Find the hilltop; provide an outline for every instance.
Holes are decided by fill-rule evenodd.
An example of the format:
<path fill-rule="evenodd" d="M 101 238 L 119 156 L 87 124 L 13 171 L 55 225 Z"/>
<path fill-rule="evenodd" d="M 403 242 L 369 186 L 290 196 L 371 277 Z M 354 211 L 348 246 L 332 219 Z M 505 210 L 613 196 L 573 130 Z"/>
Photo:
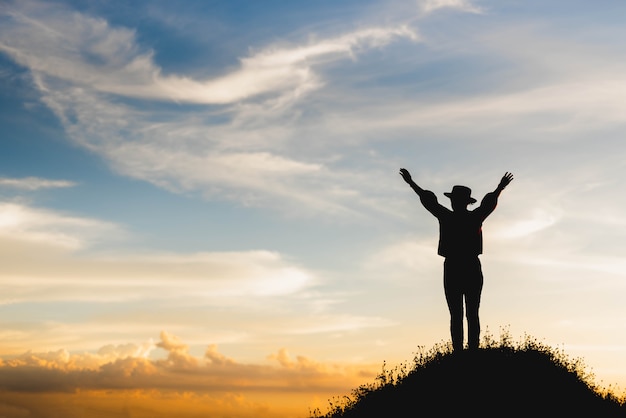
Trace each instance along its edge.
<path fill-rule="evenodd" d="M 561 416 L 626 417 L 626 405 L 623 397 L 619 397 L 607 390 L 598 389 L 592 381 L 594 377 L 587 373 L 581 360 L 570 360 L 561 350 L 552 348 L 528 337 L 522 342 L 514 345 L 506 334 L 497 342 L 488 337 L 478 350 L 473 351 L 453 352 L 449 344 L 440 344 L 427 352 L 421 351 L 415 356 L 414 365 L 410 370 L 405 364 L 388 371 L 385 365 L 375 384 L 364 385 L 352 391 L 352 395 L 330 401 L 329 411 L 323 415 L 318 409 L 311 415 L 315 418 L 358 418 L 381 417 L 452 416 L 458 414 L 462 416 L 529 416 Z"/>

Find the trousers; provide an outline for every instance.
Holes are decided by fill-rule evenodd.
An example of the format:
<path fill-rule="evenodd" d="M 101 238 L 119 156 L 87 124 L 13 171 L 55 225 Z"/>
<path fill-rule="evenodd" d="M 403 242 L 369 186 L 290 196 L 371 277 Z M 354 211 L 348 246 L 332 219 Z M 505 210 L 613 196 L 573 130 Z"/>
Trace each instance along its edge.
<path fill-rule="evenodd" d="M 446 257 L 444 264 L 444 285 L 445 295 L 451 318 L 450 323 L 450 331 L 454 350 L 462 350 L 464 337 L 463 323 L 464 303 L 465 301 L 466 314 L 468 325 L 468 348 L 473 349 L 478 348 L 480 336 L 479 308 L 483 283 L 483 277 L 481 265 L 478 256 L 460 257 Z"/>

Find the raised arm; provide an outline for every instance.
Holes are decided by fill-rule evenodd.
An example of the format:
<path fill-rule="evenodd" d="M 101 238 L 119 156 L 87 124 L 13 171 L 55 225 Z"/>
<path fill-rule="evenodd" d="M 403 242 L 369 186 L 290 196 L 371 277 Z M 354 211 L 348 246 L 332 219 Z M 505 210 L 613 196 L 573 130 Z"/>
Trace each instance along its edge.
<path fill-rule="evenodd" d="M 492 192 L 486 194 L 481 202 L 480 206 L 475 210 L 478 214 L 479 212 L 483 218 L 483 219 L 488 217 L 495 209 L 497 205 L 499 196 L 502 191 L 513 180 L 513 176 L 510 172 L 506 172 L 500 181 L 496 189 Z"/>
<path fill-rule="evenodd" d="M 435 195 L 432 191 L 424 190 L 413 181 L 410 174 L 408 170 L 401 168 L 400 173 L 406 183 L 409 184 L 419 197 L 422 204 L 427 210 L 435 216 L 438 217 L 444 212 L 449 210 L 439 204 Z"/>
<path fill-rule="evenodd" d="M 494 191 L 497 197 L 498 196 L 499 196 L 502 191 L 513 180 L 513 174 L 509 172 L 506 172 L 501 179 L 500 183 Z"/>
<path fill-rule="evenodd" d="M 421 197 L 425 191 L 413 181 L 411 175 L 407 169 L 403 168 L 401 168 L 399 173 L 407 184 L 409 184 L 414 191 Z"/>

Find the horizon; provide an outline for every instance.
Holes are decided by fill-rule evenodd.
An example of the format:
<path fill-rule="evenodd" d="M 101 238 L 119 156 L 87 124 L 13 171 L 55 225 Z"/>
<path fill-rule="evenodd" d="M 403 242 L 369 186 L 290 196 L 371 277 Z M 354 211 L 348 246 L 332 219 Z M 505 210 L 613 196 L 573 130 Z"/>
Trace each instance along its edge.
<path fill-rule="evenodd" d="M 444 193 L 465 184 L 477 200 L 495 189 L 505 171 L 515 176 L 484 225 L 483 288 L 480 313 L 483 334 L 505 328 L 516 340 L 527 334 L 584 360 L 599 385 L 626 389 L 626 336 L 622 296 L 626 288 L 626 187 L 621 180 L 626 149 L 626 60 L 623 21 L 626 4 L 559 1 L 550 4 L 462 0 L 392 0 L 292 2 L 195 2 L 139 1 L 9 0 L 0 5 L 0 249 L 2 254 L 0 312 L 0 415 L 40 414 L 61 406 L 69 418 L 88 409 L 112 417 L 122 409 L 149 416 L 178 409 L 182 418 L 209 411 L 232 417 L 303 417 L 332 397 L 374 380 L 382 364 L 406 363 L 417 349 L 449 340 L 449 316 L 443 292 L 442 258 L 437 255 L 438 225 L 397 171 L 404 166 L 422 188 L 434 191 L 440 204 L 451 207 Z"/>

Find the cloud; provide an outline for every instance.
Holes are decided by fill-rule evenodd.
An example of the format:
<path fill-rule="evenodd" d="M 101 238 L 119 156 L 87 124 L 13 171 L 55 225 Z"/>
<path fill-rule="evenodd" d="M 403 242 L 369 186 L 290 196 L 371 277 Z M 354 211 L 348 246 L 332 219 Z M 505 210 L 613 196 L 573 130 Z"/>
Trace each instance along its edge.
<path fill-rule="evenodd" d="M 272 48 L 261 51 L 249 57 L 241 59 L 241 68 L 216 80 L 202 82 L 183 77 L 173 76 L 155 79 L 155 84 L 162 89 L 164 98 L 199 103 L 230 103 L 268 92 L 293 91 L 297 89 L 301 92 L 313 89 L 321 83 L 317 78 L 311 67 L 318 61 L 335 57 L 350 57 L 360 49 L 385 46 L 395 38 L 405 37 L 416 40 L 416 33 L 407 27 L 398 28 L 378 28 L 366 29 L 330 39 L 324 39 L 308 45 L 291 48 Z"/>
<path fill-rule="evenodd" d="M 394 267 L 405 268 L 410 271 L 423 271 L 428 266 L 439 265 L 440 260 L 436 252 L 437 245 L 436 236 L 432 235 L 432 239 L 412 240 L 407 240 L 396 243 L 380 250 L 368 260 L 367 264 L 372 268 L 381 269 L 388 269 Z"/>
<path fill-rule="evenodd" d="M 188 353 L 188 346 L 182 343 L 179 338 L 165 332 L 161 332 L 161 340 L 156 346 L 162 348 L 168 352 L 168 356 L 166 360 L 159 363 L 158 364 L 168 368 L 174 368 L 178 370 L 183 369 L 192 369 L 197 367 L 198 361 Z"/>
<path fill-rule="evenodd" d="M 0 187 L 7 187 L 32 191 L 41 189 L 56 188 L 67 188 L 76 186 L 75 182 L 63 180 L 52 180 L 35 177 L 15 178 L 8 178 L 0 178 Z"/>
<path fill-rule="evenodd" d="M 70 353 L 66 350 L 39 353 L 29 352 L 2 361 L 0 365 L 0 386 L 6 390 L 54 392 L 65 389 L 164 389 L 201 391 L 252 390 L 283 390 L 299 379 L 307 378 L 311 386 L 298 382 L 297 390 L 313 390 L 317 385 L 336 387 L 331 378 L 341 376 L 350 379 L 363 372 L 371 372 L 370 365 L 345 365 L 321 363 L 300 355 L 293 361 L 285 348 L 266 357 L 275 364 L 244 364 L 222 355 L 214 344 L 209 345 L 203 358 L 194 357 L 189 353 L 187 345 L 176 336 L 162 331 L 158 343 L 148 342 L 139 345 L 127 344 L 116 346 L 105 346 L 95 353 Z M 147 358 L 157 347 L 167 352 L 167 358 Z M 29 387 L 26 381 L 39 372 L 42 378 L 36 387 Z M 60 381 L 65 382 L 60 386 L 56 386 Z"/>
<path fill-rule="evenodd" d="M 224 365 L 230 365 L 235 364 L 235 360 L 229 358 L 222 354 L 218 352 L 217 346 L 216 344 L 212 344 L 207 347 L 205 354 L 205 358 L 212 364 L 223 366 Z"/>
<path fill-rule="evenodd" d="M 55 351 L 45 352 L 34 352 L 30 351 L 10 358 L 2 360 L 2 366 L 16 368 L 36 368 L 58 370 L 67 372 L 81 370 L 97 370 L 104 365 L 131 358 L 138 359 L 147 359 L 150 354 L 154 351 L 156 347 L 161 347 L 151 340 L 141 344 L 135 344 L 131 343 L 115 345 L 111 344 L 102 347 L 96 352 L 71 353 L 66 349 L 60 349 Z M 163 343 L 163 338 L 160 344 Z"/>
<path fill-rule="evenodd" d="M 428 14 L 443 9 L 452 9 L 465 12 L 474 13 L 478 14 L 483 13 L 483 9 L 473 4 L 468 0 L 424 0 L 419 2 L 420 8 L 423 13 Z"/>
<path fill-rule="evenodd" d="M 526 219 L 510 220 L 504 225 L 500 226 L 493 234 L 494 238 L 509 239 L 519 239 L 541 231 L 554 225 L 564 216 L 553 209 L 552 213 L 543 209 L 537 208 L 532 211 L 529 218 Z"/>
<path fill-rule="evenodd" d="M 573 141 L 593 131 L 620 128 L 624 123 L 624 71 L 612 64 L 617 50 L 589 46 L 545 32 L 533 35 L 521 29 L 503 29 L 484 18 L 488 29 L 459 39 L 448 39 L 458 50 L 471 51 L 497 68 L 480 74 L 457 64 L 455 73 L 464 84 L 484 86 L 469 95 L 440 95 L 414 88 L 413 83 L 374 89 L 354 88 L 399 72 L 366 60 L 371 52 L 386 53 L 402 40 L 421 41 L 415 30 L 405 25 L 365 27 L 341 34 L 313 36 L 302 42 L 276 42 L 242 54 L 234 67 L 222 68 L 210 79 L 182 74 L 162 74 L 152 51 L 141 45 L 134 30 L 57 6 L 18 1 L 5 9 L 8 24 L 1 27 L 3 52 L 29 68 L 43 101 L 57 114 L 71 139 L 103 157 L 117 172 L 152 183 L 173 192 L 199 194 L 210 199 L 227 199 L 247 206 L 269 207 L 300 216 L 320 214 L 356 219 L 379 214 L 398 216 L 390 198 L 386 175 L 419 146 L 445 159 L 474 139 L 472 149 L 493 153 L 486 145 L 505 140 L 521 144 L 522 156 L 507 156 L 512 163 L 524 164 L 523 155 L 536 155 L 532 141 Z M 417 57 L 405 62 L 404 71 L 414 71 L 417 85 L 423 86 L 435 81 L 420 71 L 439 60 L 404 44 L 393 58 Z M 477 12 L 481 9 L 466 0 L 439 0 L 418 3 L 427 11 L 449 8 Z M 180 106 L 157 106 L 148 111 L 141 106 L 151 100 L 177 100 Z M 350 76 L 339 77 L 331 69 L 339 63 L 351 67 Z M 214 105 L 200 108 L 183 104 L 200 102 Z M 127 101 L 124 97 L 144 98 L 147 102 Z M 451 137 L 455 147 L 443 142 Z M 424 162 L 433 165 L 436 157 Z"/>
<path fill-rule="evenodd" d="M 273 297 L 293 294 L 305 289 L 314 282 L 314 276 L 304 269 L 288 262 L 278 253 L 267 251 L 215 252 L 201 252 L 189 254 L 161 253 L 108 256 L 78 255 L 49 245 L 49 241 L 31 244 L 14 240 L 0 239 L 0 247 L 6 255 L 11 255 L 11 260 L 6 262 L 0 274 L 7 286 L 2 299 L 11 302 L 67 300 L 82 301 L 123 301 L 154 299 L 169 300 L 210 300 L 215 304 L 228 304 L 246 298 Z M 36 238 L 40 238 L 37 233 L 32 233 Z"/>
<path fill-rule="evenodd" d="M 460 137 L 481 142 L 496 142 L 500 139 L 512 142 L 530 144 L 544 142 L 572 142 L 590 133 L 618 128 L 626 124 L 626 106 L 620 98 L 626 93 L 624 76 L 616 74 L 597 74 L 582 78 L 574 77 L 545 85 L 520 88 L 515 87 L 474 94 L 470 97 L 405 101 L 401 100 L 382 106 L 375 104 L 363 106 L 358 116 L 350 112 L 340 116 L 345 124 L 355 127 L 350 136 L 384 134 L 405 142 L 416 132 L 426 135 L 452 139 Z"/>
<path fill-rule="evenodd" d="M 154 63 L 152 50 L 142 51 L 136 40 L 135 33 L 131 29 L 110 26 L 105 20 L 46 5 L 35 3 L 5 12 L 9 19 L 2 33 L 1 50 L 10 55 L 18 62 L 40 75 L 66 81 L 83 88 L 93 88 L 97 91 L 138 98 L 209 104 L 225 104 L 244 100 L 260 94 L 312 89 L 320 83 L 311 66 L 320 60 L 350 57 L 359 50 L 383 46 L 398 37 L 418 38 L 409 27 L 387 28 L 368 28 L 334 38 L 318 40 L 303 46 L 267 48 L 240 60 L 240 67 L 214 79 L 198 80 L 179 75 L 163 75 L 161 69 Z"/>
<path fill-rule="evenodd" d="M 71 415 L 78 412 L 83 408 L 113 415 L 115 411 L 134 409 L 138 414 L 148 406 L 149 416 L 171 416 L 171 408 L 179 404 L 177 417 L 211 408 L 211 414 L 222 412 L 224 416 L 291 416 L 304 414 L 307 408 L 321 393 L 324 400 L 373 378 L 380 365 L 323 363 L 304 356 L 291 357 L 286 349 L 280 349 L 259 363 L 241 363 L 220 353 L 214 344 L 208 346 L 204 358 L 193 357 L 188 353 L 186 345 L 178 337 L 162 331 L 159 343 L 129 344 L 102 347 L 97 353 L 71 354 L 64 350 L 37 353 L 31 352 L 0 362 L 0 398 L 7 410 L 14 410 L 16 414 L 25 411 L 44 417 L 49 416 L 47 412 L 38 410 L 38 405 L 56 405 L 59 399 L 73 399 Z M 146 355 L 157 347 L 165 350 L 167 357 L 150 359 Z M 106 390 L 107 404 L 98 401 Z M 154 405 L 167 405 L 167 408 L 154 408 Z M 196 406 L 187 411 L 185 404 Z"/>
<path fill-rule="evenodd" d="M 407 26 L 368 27 L 333 36 L 313 37 L 299 44 L 281 42 L 253 51 L 240 59 L 238 68 L 223 68 L 223 75 L 207 80 L 176 74 L 164 74 L 154 61 L 153 52 L 139 45 L 134 30 L 112 26 L 105 20 L 70 11 L 62 7 L 34 2 L 18 2 L 5 9 L 5 23 L 0 30 L 0 50 L 28 69 L 44 103 L 59 117 L 71 139 L 103 157 L 120 173 L 147 181 L 175 192 L 198 193 L 210 198 L 224 198 L 255 206 L 269 206 L 299 213 L 318 212 L 358 216 L 348 203 L 360 201 L 371 208 L 376 207 L 357 194 L 353 184 L 345 184 L 352 176 L 329 167 L 326 155 L 319 158 L 299 152 L 296 139 L 302 126 L 314 126 L 300 121 L 304 97 L 323 88 L 328 81 L 318 69 L 341 60 L 353 59 L 374 49 L 380 49 L 400 39 L 419 40 L 414 30 Z M 200 110 L 174 107 L 147 113 L 137 103 L 114 98 L 110 95 L 155 100 L 219 105 Z"/>
<path fill-rule="evenodd" d="M 0 274 L 4 289 L 0 302 L 20 310 L 30 305 L 28 316 L 43 321 L 26 327 L 18 321 L 19 314 L 12 320 L 3 321 L 3 336 L 10 338 L 8 352 L 27 345 L 36 338 L 56 347 L 61 341 L 72 348 L 83 347 L 90 339 L 102 340 L 103 336 L 111 336 L 117 339 L 119 335 L 144 334 L 150 330 L 152 325 L 135 313 L 103 314 L 94 328 L 80 321 L 70 323 L 56 315 L 65 310 L 60 306 L 67 302 L 79 307 L 88 305 L 99 311 L 108 311 L 107 307 L 101 309 L 95 306 L 118 306 L 122 309 L 134 311 L 134 306 L 143 306 L 140 311 L 160 315 L 160 306 L 166 306 L 167 319 L 178 331 L 186 326 L 207 329 L 221 342 L 225 337 L 249 338 L 250 315 L 256 315 L 255 320 L 261 326 L 254 333 L 273 332 L 268 325 L 274 309 L 294 313 L 292 304 L 297 304 L 299 314 L 308 309 L 309 297 L 302 293 L 316 284 L 318 278 L 312 272 L 276 252 L 262 250 L 201 252 L 185 253 L 145 251 L 134 253 L 130 251 L 100 254 L 90 248 L 95 239 L 104 239 L 120 230 L 119 226 L 93 219 L 73 216 L 46 209 L 38 209 L 14 202 L 0 202 L 0 249 L 5 259 Z M 327 322 L 346 328 L 345 321 L 335 322 L 333 315 L 322 318 L 316 326 L 320 329 Z M 198 312 L 191 321 L 180 322 L 184 311 Z M 183 351 L 172 351 L 172 362 L 184 361 Z M 237 307 L 238 314 L 229 314 L 224 318 L 224 307 Z M 358 327 L 371 326 L 367 318 L 361 318 Z M 46 306 L 57 306 L 52 314 L 46 314 Z M 116 326 L 121 321 L 126 325 Z"/>
<path fill-rule="evenodd" d="M 0 238 L 38 243 L 55 247 L 75 250 L 83 248 L 97 240 L 103 235 L 111 236 L 123 234 L 122 229 L 114 224 L 98 220 L 62 214 L 45 209 L 33 208 L 17 202 L 0 202 Z"/>
<path fill-rule="evenodd" d="M 119 225 L 91 218 L 81 217 L 29 206 L 18 202 L 0 201 L 0 250 L 5 256 L 0 275 L 6 287 L 0 300 L 4 303 L 71 300 L 99 301 L 153 299 L 177 300 L 181 298 L 211 300 L 215 303 L 233 303 L 241 298 L 275 297 L 289 295 L 303 291 L 315 282 L 315 275 L 276 252 L 263 250 L 202 252 L 184 253 L 148 251 L 99 254 L 95 249 L 97 243 L 118 240 L 128 235 Z"/>
<path fill-rule="evenodd" d="M 216 343 L 252 344 L 268 336 L 318 335 L 357 332 L 373 327 L 388 327 L 392 322 L 375 315 L 346 315 L 318 302 L 329 297 L 314 290 L 321 283 L 321 275 L 278 252 L 265 250 L 174 252 L 155 251 L 150 249 L 100 252 L 99 247 L 93 248 L 94 239 L 102 240 L 115 233 L 119 227 L 88 218 L 79 218 L 11 202 L 0 202 L 0 250 L 4 258 L 0 273 L 3 289 L 0 304 L 11 313 L 2 320 L 3 353 L 15 353 L 38 342 L 48 347 L 56 347 L 53 355 L 67 358 L 68 351 L 59 351 L 58 347 L 80 350 L 96 341 L 101 342 L 157 332 L 155 320 L 190 339 L 191 330 L 209 333 Z M 163 361 L 183 367 L 195 364 L 188 347 L 167 334 L 163 334 L 159 345 L 141 347 L 117 345 L 103 347 L 96 358 L 82 357 L 80 361 L 98 364 L 98 358 L 110 359 L 122 354 L 147 357 L 154 348 L 165 349 L 171 354 Z M 229 363 L 228 359 L 208 349 L 205 355 L 215 363 Z M 72 305 L 73 321 L 66 316 L 66 304 Z M 192 337 L 196 351 L 199 337 Z M 71 361 L 78 364 L 75 356 Z"/>
<path fill-rule="evenodd" d="M 305 372 L 312 372 L 323 373 L 328 372 L 329 369 L 327 365 L 314 361 L 314 360 L 304 356 L 296 356 L 295 361 L 290 355 L 287 349 L 281 348 L 277 353 L 269 355 L 267 359 L 277 361 L 280 365 L 282 367 L 289 370 L 293 370 Z"/>
<path fill-rule="evenodd" d="M 315 323 L 300 323 L 295 327 L 284 331 L 290 334 L 300 335 L 333 333 L 333 334 L 356 331 L 369 328 L 375 328 L 388 327 L 395 324 L 393 321 L 384 318 L 371 316 L 357 316 L 349 315 L 338 315 L 328 316 L 320 315 L 315 318 Z"/>

